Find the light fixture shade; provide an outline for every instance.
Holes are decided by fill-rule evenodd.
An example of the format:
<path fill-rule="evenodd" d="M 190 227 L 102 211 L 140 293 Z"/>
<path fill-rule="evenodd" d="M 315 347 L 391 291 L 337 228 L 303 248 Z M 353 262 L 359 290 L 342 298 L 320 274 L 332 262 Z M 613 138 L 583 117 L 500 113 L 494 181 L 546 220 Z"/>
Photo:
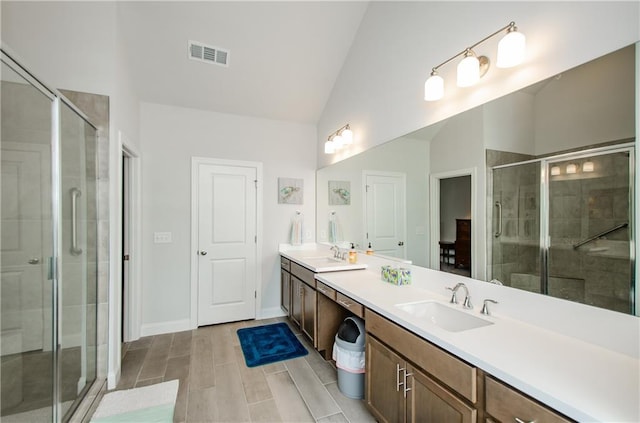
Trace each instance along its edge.
<path fill-rule="evenodd" d="M 473 85 L 479 81 L 480 77 L 480 64 L 478 58 L 473 55 L 468 55 L 458 64 L 457 71 L 457 85 L 460 87 L 468 87 Z"/>
<path fill-rule="evenodd" d="M 592 161 L 588 161 L 583 163 L 582 170 L 584 172 L 593 172 L 594 170 L 594 164 Z"/>
<path fill-rule="evenodd" d="M 552 166 L 550 172 L 552 176 L 557 176 L 561 174 L 561 170 L 559 166 Z"/>
<path fill-rule="evenodd" d="M 344 145 L 344 143 L 342 137 L 338 134 L 334 136 L 332 140 L 336 150 L 341 149 Z"/>
<path fill-rule="evenodd" d="M 341 132 L 342 141 L 343 140 L 343 145 L 351 145 L 353 142 L 353 134 L 352 130 L 348 127 Z"/>
<path fill-rule="evenodd" d="M 424 90 L 424 101 L 435 101 L 439 100 L 443 97 L 444 93 L 444 82 L 443 78 L 436 74 L 432 74 L 425 83 Z"/>
<path fill-rule="evenodd" d="M 335 151 L 335 147 L 334 143 L 330 140 L 329 140 L 325 142 L 324 146 L 324 150 L 325 154 L 333 154 Z"/>
<path fill-rule="evenodd" d="M 566 173 L 569 174 L 575 174 L 577 171 L 577 166 L 574 164 L 568 164 L 566 167 Z"/>
<path fill-rule="evenodd" d="M 515 29 L 509 29 L 509 31 L 500 41 L 498 46 L 497 61 L 496 65 L 500 68 L 509 68 L 518 65 L 524 61 L 526 45 L 526 40 L 525 35 Z"/>

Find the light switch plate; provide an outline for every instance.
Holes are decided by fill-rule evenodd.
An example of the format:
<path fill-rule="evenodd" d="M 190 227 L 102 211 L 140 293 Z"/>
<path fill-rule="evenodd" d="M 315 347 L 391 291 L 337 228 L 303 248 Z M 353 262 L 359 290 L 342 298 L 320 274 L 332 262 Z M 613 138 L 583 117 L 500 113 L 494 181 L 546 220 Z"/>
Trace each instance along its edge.
<path fill-rule="evenodd" d="M 172 241 L 172 233 L 170 232 L 154 232 L 154 243 L 158 244 L 159 243 L 171 243 Z"/>

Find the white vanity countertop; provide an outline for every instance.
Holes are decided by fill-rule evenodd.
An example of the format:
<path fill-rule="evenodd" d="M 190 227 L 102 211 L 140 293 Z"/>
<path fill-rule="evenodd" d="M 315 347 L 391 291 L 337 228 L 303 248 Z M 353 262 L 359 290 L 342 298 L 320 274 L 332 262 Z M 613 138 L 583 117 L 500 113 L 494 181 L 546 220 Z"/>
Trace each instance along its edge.
<path fill-rule="evenodd" d="M 292 260 L 316 273 L 366 269 L 369 266 L 361 261 L 352 264 L 344 260 L 337 260 L 332 258 L 332 252 L 330 252 L 325 249 L 307 249 L 292 250 L 281 252 L 282 255 Z"/>
<path fill-rule="evenodd" d="M 414 279 L 413 285 L 395 286 L 381 280 L 379 266 L 375 262 L 370 269 L 316 274 L 316 278 L 400 325 L 533 397 L 552 408 L 578 421 L 640 422 L 640 368 L 638 358 L 537 326 L 494 312 L 492 316 L 479 315 L 481 297 L 475 297 L 474 309 L 466 312 L 493 322 L 492 325 L 459 332 L 449 332 L 424 319 L 417 318 L 394 305 L 427 300 L 434 300 L 450 306 L 444 288 L 442 294 L 426 288 Z M 451 274 L 421 269 L 420 278 L 442 279 L 442 287 L 451 285 Z M 473 290 L 473 279 L 464 278 L 456 281 L 463 281 Z M 458 294 L 461 303 L 464 297 L 462 290 Z M 571 319 L 572 315 L 565 315 L 563 319 Z M 288 250 L 287 257 L 295 257 Z M 538 313 L 545 313 L 545 309 L 540 309 Z M 456 309 L 463 310 L 459 304 Z"/>

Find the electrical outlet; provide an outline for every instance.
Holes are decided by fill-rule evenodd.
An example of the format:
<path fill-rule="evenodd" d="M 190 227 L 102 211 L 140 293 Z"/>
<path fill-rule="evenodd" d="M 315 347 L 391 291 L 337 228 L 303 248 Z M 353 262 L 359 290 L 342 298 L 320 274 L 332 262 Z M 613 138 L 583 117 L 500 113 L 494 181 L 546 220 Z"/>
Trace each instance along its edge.
<path fill-rule="evenodd" d="M 170 232 L 154 232 L 154 243 L 158 244 L 161 243 L 171 243 L 172 241 L 172 233 Z"/>

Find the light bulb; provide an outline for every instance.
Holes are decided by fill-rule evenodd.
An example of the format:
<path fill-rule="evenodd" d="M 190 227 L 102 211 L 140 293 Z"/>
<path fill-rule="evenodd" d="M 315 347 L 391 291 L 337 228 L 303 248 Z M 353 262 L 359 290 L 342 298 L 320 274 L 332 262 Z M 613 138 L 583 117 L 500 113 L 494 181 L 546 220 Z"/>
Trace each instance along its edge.
<path fill-rule="evenodd" d="M 514 27 L 509 28 L 507 33 L 500 41 L 498 46 L 497 61 L 496 65 L 500 68 L 509 68 L 518 65 L 524 61 L 526 42 L 525 36 Z"/>
<path fill-rule="evenodd" d="M 352 130 L 348 127 L 346 127 L 341 133 L 342 140 L 344 145 L 351 145 L 353 142 L 353 134 Z"/>
<path fill-rule="evenodd" d="M 584 163 L 583 162 L 582 171 L 585 172 L 593 172 L 594 170 L 594 164 L 592 161 L 588 161 Z"/>
<path fill-rule="evenodd" d="M 465 58 L 458 64 L 457 71 L 457 85 L 460 87 L 468 87 L 473 85 L 479 81 L 480 77 L 480 64 L 478 59 L 470 50 L 465 54 Z"/>
<path fill-rule="evenodd" d="M 344 143 L 342 137 L 338 134 L 334 136 L 332 140 L 334 144 L 336 150 L 341 149 L 344 145 Z"/>
<path fill-rule="evenodd" d="M 577 166 L 574 164 L 570 164 L 566 166 L 566 173 L 569 174 L 575 174 L 577 171 Z"/>
<path fill-rule="evenodd" d="M 335 151 L 335 147 L 334 143 L 330 140 L 329 140 L 325 142 L 324 146 L 324 150 L 325 154 L 333 154 Z"/>
<path fill-rule="evenodd" d="M 556 176 L 560 175 L 561 171 L 559 166 L 554 166 L 552 167 L 550 172 L 552 176 Z"/>
<path fill-rule="evenodd" d="M 444 82 L 443 78 L 438 75 L 434 70 L 430 76 L 425 83 L 424 90 L 424 101 L 434 101 L 439 100 L 443 97 L 444 91 Z"/>

